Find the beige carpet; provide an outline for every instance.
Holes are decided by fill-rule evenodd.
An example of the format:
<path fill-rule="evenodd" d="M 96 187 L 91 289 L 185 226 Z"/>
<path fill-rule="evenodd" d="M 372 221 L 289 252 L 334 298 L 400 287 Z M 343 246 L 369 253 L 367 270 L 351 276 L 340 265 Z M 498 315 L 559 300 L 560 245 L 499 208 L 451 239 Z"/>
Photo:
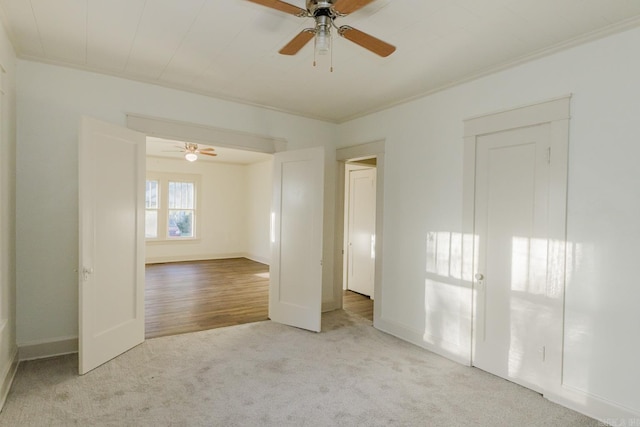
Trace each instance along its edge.
<path fill-rule="evenodd" d="M 342 311 L 325 314 L 322 334 L 316 334 L 269 322 L 263 322 L 150 340 L 107 364 L 82 377 L 77 376 L 77 357 L 72 356 L 22 363 L 0 419 L 1 426 L 391 426 L 597 426 L 596 421 L 549 402 L 533 392 L 478 370 L 462 366 L 375 330 L 369 321 Z"/>

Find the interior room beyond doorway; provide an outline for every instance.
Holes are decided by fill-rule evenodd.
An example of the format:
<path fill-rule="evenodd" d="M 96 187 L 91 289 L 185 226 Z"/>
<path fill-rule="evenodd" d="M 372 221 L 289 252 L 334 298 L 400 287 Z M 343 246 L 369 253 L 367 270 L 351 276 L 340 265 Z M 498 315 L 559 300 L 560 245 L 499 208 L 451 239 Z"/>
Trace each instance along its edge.
<path fill-rule="evenodd" d="M 145 294 L 146 338 L 203 330 L 267 319 L 270 251 L 270 218 L 272 167 L 272 155 L 268 154 L 200 144 L 149 137 L 147 141 L 146 238 L 146 285 Z M 195 154 L 195 161 L 189 161 L 188 154 Z"/>
<path fill-rule="evenodd" d="M 343 306 L 358 310 L 360 315 L 373 320 L 373 307 L 375 272 L 376 204 L 376 169 L 377 161 L 375 157 L 349 161 L 345 165 L 344 232 L 343 287 Z"/>

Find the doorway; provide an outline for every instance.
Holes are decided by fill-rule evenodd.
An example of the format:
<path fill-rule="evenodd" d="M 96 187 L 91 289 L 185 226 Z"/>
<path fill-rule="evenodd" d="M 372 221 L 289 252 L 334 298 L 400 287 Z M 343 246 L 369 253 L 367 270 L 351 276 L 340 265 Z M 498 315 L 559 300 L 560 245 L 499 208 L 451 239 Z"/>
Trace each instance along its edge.
<path fill-rule="evenodd" d="M 568 131 L 570 96 L 533 105 L 473 118 L 465 121 L 463 226 L 465 234 L 472 236 L 465 251 L 465 279 L 473 287 L 471 361 L 472 365 L 546 395 L 561 386 L 563 325 L 564 275 L 565 268 Z"/>
<path fill-rule="evenodd" d="M 268 296 L 269 290 L 271 183 L 272 179 L 273 155 L 202 144 L 195 145 L 198 154 L 196 161 L 187 161 L 184 148 L 193 143 L 147 136 L 146 234 L 145 337 L 151 338 L 253 322 L 268 320 Z"/>
<path fill-rule="evenodd" d="M 375 222 L 376 158 L 353 162 L 348 162 L 345 166 L 345 240 L 344 245 L 346 249 L 345 254 L 344 289 L 352 291 L 369 297 L 373 299 L 374 295 L 375 255 Z"/>
<path fill-rule="evenodd" d="M 343 301 L 344 309 L 373 320 L 373 308 L 375 269 L 375 221 L 376 205 L 375 201 L 376 191 L 376 157 L 354 161 L 350 161 L 345 164 L 345 178 L 344 247 L 343 286 L 344 292 Z"/>
<path fill-rule="evenodd" d="M 226 147 L 232 146 L 245 150 L 274 155 L 273 181 L 267 183 L 272 186 L 274 202 L 268 216 L 272 273 L 269 282 L 269 316 L 273 321 L 320 332 L 322 268 L 317 268 L 322 252 L 322 241 L 324 173 L 324 148 L 320 147 L 291 151 L 286 151 L 286 141 L 221 129 L 127 114 L 127 128 L 83 116 L 80 132 L 79 169 L 82 183 L 89 183 L 79 188 L 79 267 L 80 276 L 79 309 L 79 370 L 82 375 L 144 341 L 144 283 L 146 210 L 160 209 L 145 196 L 145 154 L 146 136 L 153 135 L 196 142 L 203 145 L 214 144 L 218 140 L 225 140 Z M 197 243 L 198 203 L 181 203 L 187 200 L 198 200 L 195 181 L 174 180 L 174 194 L 180 194 L 178 206 L 167 206 L 166 219 L 177 213 L 181 221 L 174 221 L 179 233 L 168 233 L 170 221 L 164 221 L 166 236 L 188 237 L 184 245 Z M 305 298 L 297 298 L 297 309 L 305 309 L 305 319 L 298 315 L 300 310 L 287 312 L 292 294 L 298 297 L 304 293 Z M 291 269 L 313 273 L 303 280 L 281 280 L 283 270 L 286 278 L 293 277 Z M 309 215 L 295 215 L 295 206 L 315 206 Z M 295 231 L 295 225 L 301 225 L 304 230 L 315 229 L 310 242 L 309 236 Z M 184 155 L 185 160 L 195 160 L 192 149 Z M 95 194 L 100 194 L 101 209 L 96 209 Z M 313 249 L 308 251 L 290 250 L 298 245 Z M 216 182 L 220 188 L 228 188 L 228 182 Z M 116 178 L 125 184 L 113 186 Z M 114 233 L 125 238 L 114 239 Z M 128 191 L 115 191 L 124 186 Z M 303 194 L 304 203 L 297 203 Z M 302 324 L 311 320 L 313 325 Z M 106 191 L 93 191 L 98 187 Z"/>
<path fill-rule="evenodd" d="M 341 246 L 336 251 L 336 265 L 340 266 L 336 276 L 336 294 L 342 296 L 341 307 L 345 310 L 354 313 L 373 321 L 374 327 L 382 311 L 382 291 L 381 287 L 383 223 L 384 153 L 384 140 L 345 148 L 336 150 L 336 158 L 338 162 L 338 181 L 337 210 L 340 216 L 336 223 L 337 236 L 336 243 Z"/>

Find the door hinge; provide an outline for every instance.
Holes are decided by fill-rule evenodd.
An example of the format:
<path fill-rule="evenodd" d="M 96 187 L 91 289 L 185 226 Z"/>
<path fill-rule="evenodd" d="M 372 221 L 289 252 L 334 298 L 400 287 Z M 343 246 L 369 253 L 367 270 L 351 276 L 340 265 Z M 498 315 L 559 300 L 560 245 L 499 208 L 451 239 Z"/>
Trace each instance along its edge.
<path fill-rule="evenodd" d="M 548 147 L 546 151 L 546 159 L 548 164 L 552 163 L 551 162 L 551 147 Z"/>
<path fill-rule="evenodd" d="M 546 358 L 546 346 L 542 346 L 541 351 L 542 362 L 545 362 Z"/>
<path fill-rule="evenodd" d="M 82 270 L 83 280 L 86 281 L 88 280 L 90 275 L 94 273 L 94 269 L 92 268 L 83 267 Z"/>

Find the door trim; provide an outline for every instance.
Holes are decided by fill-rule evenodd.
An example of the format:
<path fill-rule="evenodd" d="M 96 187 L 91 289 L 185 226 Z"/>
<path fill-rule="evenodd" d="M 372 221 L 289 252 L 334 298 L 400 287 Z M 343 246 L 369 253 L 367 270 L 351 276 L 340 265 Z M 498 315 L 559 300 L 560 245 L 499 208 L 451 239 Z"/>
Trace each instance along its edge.
<path fill-rule="evenodd" d="M 193 123 L 141 115 L 127 112 L 127 127 L 143 133 L 147 136 L 151 136 L 169 139 L 174 139 L 194 142 L 249 151 L 261 152 L 271 154 L 287 150 L 287 139 L 267 136 L 234 130 L 209 126 Z"/>
<path fill-rule="evenodd" d="M 463 239 L 463 280 L 471 286 L 471 338 L 469 360 L 473 364 L 474 354 L 476 286 L 473 278 L 477 270 L 476 236 L 474 228 L 475 204 L 476 148 L 478 136 L 546 123 L 550 124 L 551 161 L 550 182 L 549 195 L 549 238 L 554 247 L 554 270 L 559 273 L 547 276 L 547 284 L 560 291 L 553 308 L 554 323 L 559 325 L 558 330 L 552 331 L 546 351 L 546 359 L 549 369 L 543 389 L 544 394 L 555 393 L 562 388 L 562 365 L 564 330 L 564 295 L 565 277 L 567 189 L 569 129 L 571 95 L 557 98 L 511 109 L 464 119 L 463 190 L 463 212 L 462 223 L 464 236 L 473 236 L 473 239 Z"/>
<path fill-rule="evenodd" d="M 372 142 L 347 147 L 336 150 L 336 164 L 337 170 L 336 175 L 337 181 L 335 218 L 334 265 L 334 285 L 333 289 L 334 295 L 335 309 L 342 308 L 343 276 L 343 247 L 345 235 L 344 219 L 345 203 L 345 166 L 347 161 L 376 157 L 376 228 L 374 287 L 374 307 L 373 326 L 379 329 L 379 324 L 382 320 L 383 298 L 382 280 L 383 264 L 384 185 L 385 143 L 384 139 Z"/>

